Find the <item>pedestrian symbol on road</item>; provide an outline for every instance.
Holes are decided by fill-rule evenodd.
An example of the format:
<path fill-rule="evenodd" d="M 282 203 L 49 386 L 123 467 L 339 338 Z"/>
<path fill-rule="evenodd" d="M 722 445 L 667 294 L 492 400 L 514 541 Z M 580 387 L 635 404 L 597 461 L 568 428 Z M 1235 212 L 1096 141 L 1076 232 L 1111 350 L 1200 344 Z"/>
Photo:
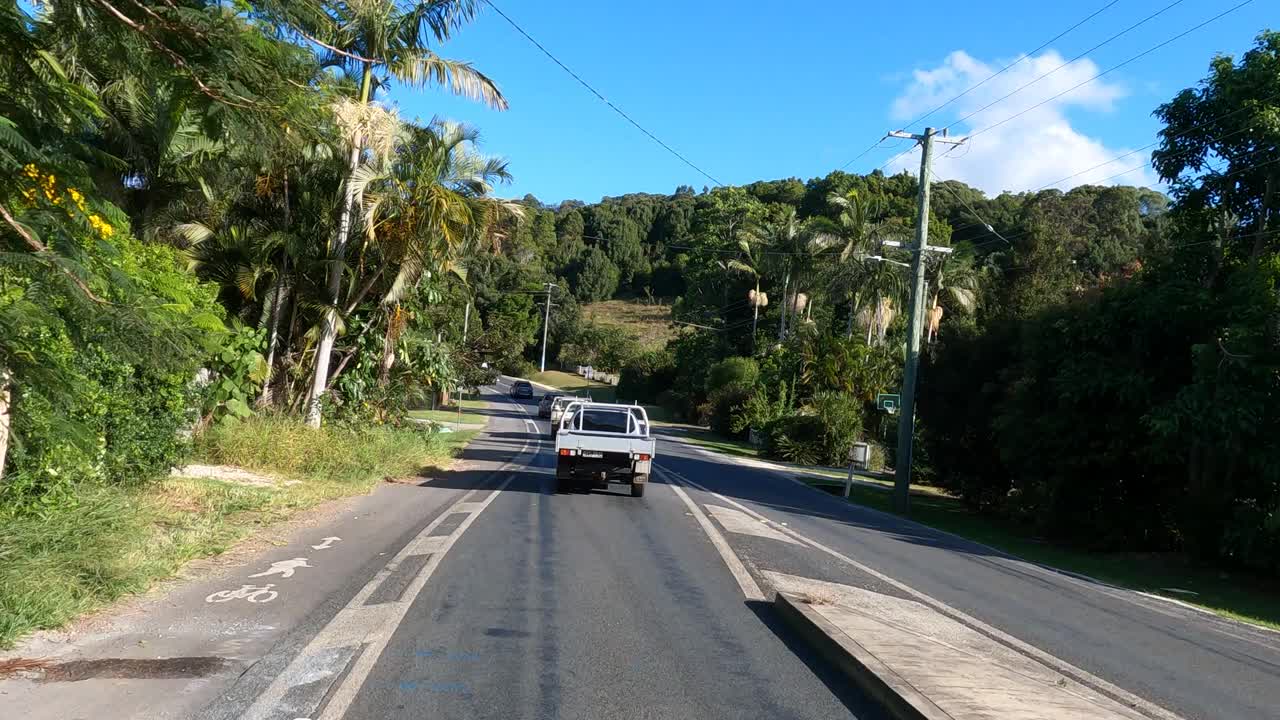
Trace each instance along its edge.
<path fill-rule="evenodd" d="M 887 412 L 891 415 L 896 414 L 897 410 L 900 405 L 900 396 L 896 394 L 880 393 L 877 398 L 877 407 Z"/>
<path fill-rule="evenodd" d="M 297 568 L 306 567 L 312 567 L 307 562 L 307 558 L 295 558 L 293 559 L 274 562 L 269 570 L 249 576 L 251 578 L 261 577 L 278 574 L 285 578 L 292 577 Z"/>

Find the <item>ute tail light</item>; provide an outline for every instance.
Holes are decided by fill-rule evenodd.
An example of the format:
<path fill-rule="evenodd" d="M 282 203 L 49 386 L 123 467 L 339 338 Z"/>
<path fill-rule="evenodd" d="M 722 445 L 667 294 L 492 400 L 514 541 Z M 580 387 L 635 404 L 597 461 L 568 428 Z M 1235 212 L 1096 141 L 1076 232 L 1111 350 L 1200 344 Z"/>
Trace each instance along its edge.
<path fill-rule="evenodd" d="M 573 452 L 567 448 L 563 448 L 559 450 L 559 456 L 570 456 Z"/>
<path fill-rule="evenodd" d="M 648 461 L 651 459 L 651 455 L 642 453 L 637 456 L 639 461 Z"/>

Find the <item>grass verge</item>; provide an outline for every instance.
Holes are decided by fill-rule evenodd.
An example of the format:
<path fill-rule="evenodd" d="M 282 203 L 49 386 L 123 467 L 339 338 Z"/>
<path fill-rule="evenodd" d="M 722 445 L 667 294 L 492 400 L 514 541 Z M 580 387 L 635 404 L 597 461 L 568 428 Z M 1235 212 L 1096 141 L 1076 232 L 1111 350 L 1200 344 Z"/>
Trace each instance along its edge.
<path fill-rule="evenodd" d="M 535 374 L 529 379 L 535 382 L 554 387 L 563 390 L 576 393 L 587 391 L 596 402 L 616 402 L 616 387 L 609 385 L 592 381 L 572 373 L 557 371 L 546 371 Z"/>
<path fill-rule="evenodd" d="M 1202 607 L 1223 615 L 1280 630 L 1280 583 L 1246 574 L 1232 573 L 1199 565 L 1179 556 L 1145 553 L 1099 553 L 1052 545 L 1035 537 L 1024 528 L 1014 526 L 997 518 L 972 512 L 959 501 L 951 497 L 913 494 L 910 517 L 914 521 L 979 542 L 1035 563 L 1088 576 L 1110 584 L 1159 595 Z M 891 494 L 873 488 L 853 486 L 849 501 L 890 513 Z M 800 480 L 838 496 L 843 490 L 843 483 L 797 476 Z"/>
<path fill-rule="evenodd" d="M 367 492 L 385 478 L 417 474 L 430 467 L 447 464 L 475 432 L 432 435 L 417 429 L 372 428 L 359 430 L 327 427 L 313 432 L 293 418 L 255 417 L 232 428 L 211 430 L 201 438 L 196 451 L 201 462 L 235 465 L 303 482 L 270 487 L 247 486 L 203 478 L 167 478 L 135 487 L 80 487 L 74 502 L 55 506 L 43 512 L 0 517 L 0 648 L 10 647 L 23 635 L 34 630 L 55 628 L 123 596 L 145 591 L 158 580 L 173 576 L 187 561 L 221 553 L 259 528 L 327 500 Z"/>

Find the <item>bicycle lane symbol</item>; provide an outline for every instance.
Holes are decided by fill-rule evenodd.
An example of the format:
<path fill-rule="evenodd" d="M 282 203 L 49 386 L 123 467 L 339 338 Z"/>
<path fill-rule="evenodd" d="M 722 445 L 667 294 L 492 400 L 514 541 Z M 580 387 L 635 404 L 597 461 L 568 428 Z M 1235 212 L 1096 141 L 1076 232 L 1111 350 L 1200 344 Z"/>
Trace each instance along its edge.
<path fill-rule="evenodd" d="M 212 593 L 205 598 L 206 603 L 221 603 L 239 599 L 244 599 L 251 603 L 268 603 L 278 598 L 278 593 L 272 589 L 276 585 L 270 584 L 259 586 L 247 584 L 236 590 L 224 590 Z"/>

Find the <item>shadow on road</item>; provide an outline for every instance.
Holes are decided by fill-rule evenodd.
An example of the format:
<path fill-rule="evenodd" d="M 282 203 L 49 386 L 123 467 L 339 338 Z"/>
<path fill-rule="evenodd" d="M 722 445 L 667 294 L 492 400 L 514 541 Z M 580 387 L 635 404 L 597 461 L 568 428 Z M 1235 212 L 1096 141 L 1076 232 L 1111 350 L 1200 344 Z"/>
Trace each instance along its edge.
<path fill-rule="evenodd" d="M 781 618 L 772 602 L 744 601 L 746 605 L 770 631 L 828 687 L 835 697 L 843 703 L 858 720 L 888 720 L 888 716 L 877 703 L 850 682 L 849 678 L 816 652 L 811 645 L 797 635 Z"/>
<path fill-rule="evenodd" d="M 932 529 L 897 516 L 871 508 L 851 503 L 816 488 L 808 487 L 780 476 L 777 471 L 738 464 L 729 459 L 720 460 L 693 452 L 686 446 L 674 441 L 665 441 L 658 446 L 659 464 L 673 470 L 713 492 L 747 503 L 766 507 L 783 512 L 801 514 L 823 519 L 848 527 L 873 531 L 908 543 L 975 555 L 1002 557 L 1010 556 L 992 548 Z"/>

